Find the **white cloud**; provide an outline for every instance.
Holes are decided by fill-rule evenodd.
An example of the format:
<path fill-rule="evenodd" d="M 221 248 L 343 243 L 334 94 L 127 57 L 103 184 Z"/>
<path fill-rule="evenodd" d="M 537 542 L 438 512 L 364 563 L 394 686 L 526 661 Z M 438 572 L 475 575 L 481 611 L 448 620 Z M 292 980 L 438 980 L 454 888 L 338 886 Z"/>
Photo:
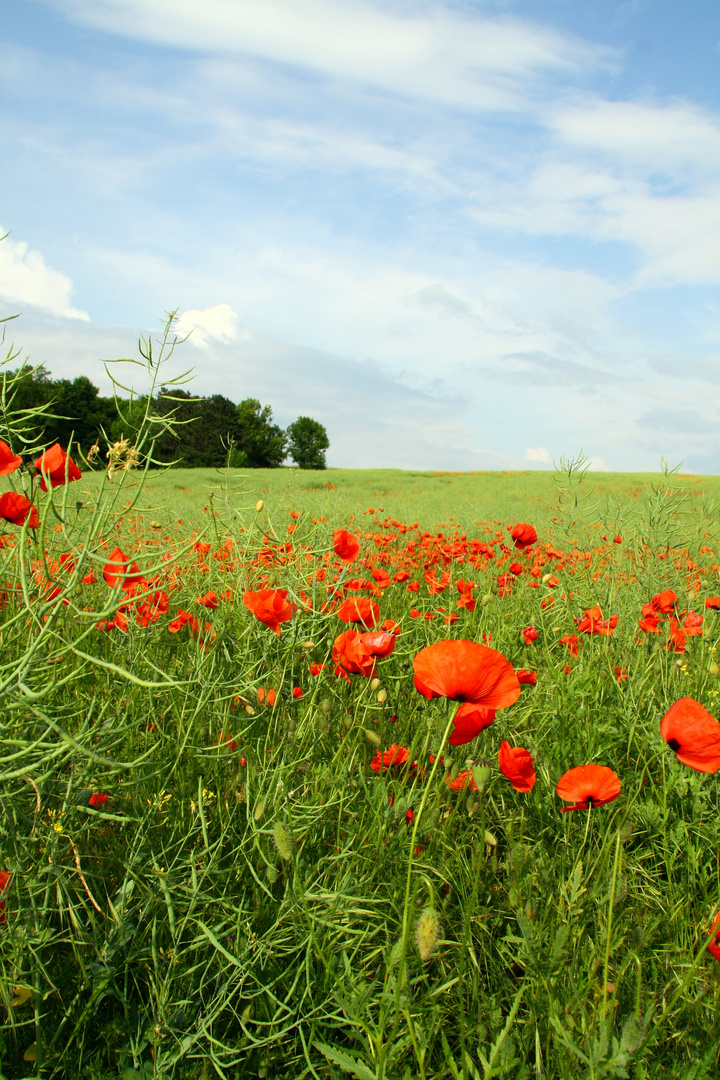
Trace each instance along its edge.
<path fill-rule="evenodd" d="M 179 316 L 174 328 L 179 338 L 189 334 L 189 341 L 198 346 L 205 347 L 213 340 L 223 343 L 228 343 L 238 338 L 238 316 L 229 304 L 219 304 L 202 310 L 190 309 L 184 312 Z"/>
<path fill-rule="evenodd" d="M 607 467 L 605 459 L 598 456 L 590 456 L 587 466 L 589 471 L 606 471 Z"/>
<path fill-rule="evenodd" d="M 528 447 L 525 452 L 525 459 L 531 461 L 551 463 L 552 459 L 548 451 L 545 447 L 540 446 L 535 448 Z"/>
<path fill-rule="evenodd" d="M 586 43 L 549 28 L 511 18 L 467 17 L 438 4 L 422 15 L 404 15 L 357 0 L 207 0 L 200 6 L 193 0 L 56 0 L 57 5 L 79 21 L 138 39 L 191 49 L 235 53 L 303 67 L 334 79 L 355 81 L 404 95 L 483 108 L 514 108 L 520 104 L 519 82 L 549 71 L 582 74 L 607 63 L 613 51 Z"/>
<path fill-rule="evenodd" d="M 90 318 L 87 313 L 72 306 L 69 301 L 74 287 L 69 277 L 47 265 L 42 255 L 37 251 L 30 249 L 27 243 L 13 240 L 7 235 L 0 243 L 0 296 L 7 301 L 20 304 L 31 304 L 61 316 L 86 321 Z"/>

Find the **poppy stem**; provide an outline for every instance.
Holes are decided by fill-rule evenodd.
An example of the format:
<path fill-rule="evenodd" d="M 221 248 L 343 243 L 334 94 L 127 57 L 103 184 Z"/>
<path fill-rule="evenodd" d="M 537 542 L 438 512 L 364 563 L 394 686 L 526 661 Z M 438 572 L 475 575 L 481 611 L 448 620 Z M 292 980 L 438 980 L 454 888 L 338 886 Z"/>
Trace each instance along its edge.
<path fill-rule="evenodd" d="M 386 1044 L 381 1043 L 378 1058 L 377 1080 L 384 1080 L 385 1045 L 392 1045 L 395 1041 L 400 1023 L 400 995 L 407 982 L 407 976 L 405 964 L 410 927 L 410 908 L 413 862 L 418 832 L 433 781 L 439 765 L 461 703 L 458 702 L 447 724 L 416 814 L 410 842 L 407 871 L 403 915 L 401 946 L 396 984 L 394 1009 L 395 1017 L 391 1035 Z"/>

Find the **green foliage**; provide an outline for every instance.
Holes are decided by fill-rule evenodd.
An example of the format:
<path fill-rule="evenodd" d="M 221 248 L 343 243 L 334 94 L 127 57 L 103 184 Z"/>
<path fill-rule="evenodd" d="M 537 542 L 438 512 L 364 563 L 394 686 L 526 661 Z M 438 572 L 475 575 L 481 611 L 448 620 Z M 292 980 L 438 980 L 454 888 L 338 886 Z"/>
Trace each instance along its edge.
<path fill-rule="evenodd" d="M 286 454 L 287 437 L 282 428 L 272 422 L 272 410 L 270 406 L 262 407 L 258 399 L 248 398 L 237 404 L 237 428 L 235 457 L 231 461 L 231 465 L 239 467 L 246 466 L 252 468 L 276 468 L 283 464 Z"/>
<path fill-rule="evenodd" d="M 309 417 L 301 416 L 287 428 L 288 444 L 288 452 L 297 466 L 302 469 L 322 469 L 326 468 L 325 452 L 330 445 L 326 430 L 322 424 Z"/>

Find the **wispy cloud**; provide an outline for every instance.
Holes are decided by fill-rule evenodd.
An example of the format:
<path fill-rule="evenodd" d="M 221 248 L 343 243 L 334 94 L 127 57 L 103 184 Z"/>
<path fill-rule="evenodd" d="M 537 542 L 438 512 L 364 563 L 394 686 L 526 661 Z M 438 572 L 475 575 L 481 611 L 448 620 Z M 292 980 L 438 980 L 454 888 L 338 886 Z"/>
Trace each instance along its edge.
<path fill-rule="evenodd" d="M 20 304 L 29 304 L 65 317 L 87 321 L 89 317 L 87 313 L 72 306 L 70 300 L 73 290 L 73 284 L 65 274 L 48 266 L 43 257 L 38 251 L 30 249 L 27 243 L 15 240 L 5 234 L 5 238 L 0 241 L 0 296 L 5 300 Z"/>

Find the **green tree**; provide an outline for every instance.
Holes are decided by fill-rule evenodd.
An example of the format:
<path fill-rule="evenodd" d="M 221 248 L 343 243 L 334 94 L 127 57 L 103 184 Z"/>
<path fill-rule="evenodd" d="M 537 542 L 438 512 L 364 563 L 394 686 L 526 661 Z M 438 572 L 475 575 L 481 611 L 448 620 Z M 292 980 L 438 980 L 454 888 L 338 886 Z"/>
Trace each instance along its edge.
<path fill-rule="evenodd" d="M 288 451 L 297 466 L 304 469 L 322 469 L 326 468 L 325 453 L 330 445 L 326 429 L 321 423 L 309 417 L 301 416 L 287 428 L 288 444 Z"/>
<path fill-rule="evenodd" d="M 272 421 L 272 408 L 268 405 L 262 407 L 258 399 L 248 398 L 237 404 L 237 417 L 238 427 L 236 456 L 233 462 L 236 466 L 245 466 L 253 468 L 278 468 L 286 457 L 287 436 L 284 430 Z"/>

